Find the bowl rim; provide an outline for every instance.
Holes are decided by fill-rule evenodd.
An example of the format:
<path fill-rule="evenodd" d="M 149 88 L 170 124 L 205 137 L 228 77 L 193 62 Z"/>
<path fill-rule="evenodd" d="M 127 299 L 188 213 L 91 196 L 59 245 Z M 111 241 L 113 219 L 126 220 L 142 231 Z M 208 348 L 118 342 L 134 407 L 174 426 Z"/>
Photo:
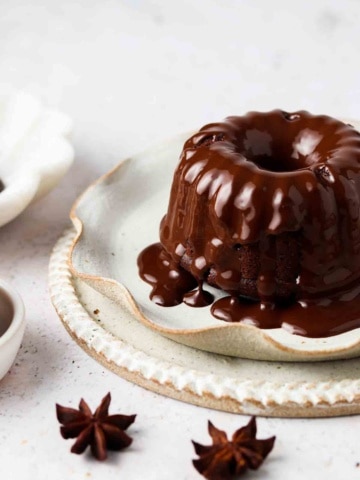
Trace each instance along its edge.
<path fill-rule="evenodd" d="M 0 334 L 0 348 L 6 344 L 11 338 L 13 338 L 22 326 L 25 319 L 25 310 L 23 301 L 19 293 L 7 282 L 0 278 L 0 295 L 3 295 L 4 291 L 11 302 L 13 309 L 13 315 L 9 326 L 1 336 Z"/>

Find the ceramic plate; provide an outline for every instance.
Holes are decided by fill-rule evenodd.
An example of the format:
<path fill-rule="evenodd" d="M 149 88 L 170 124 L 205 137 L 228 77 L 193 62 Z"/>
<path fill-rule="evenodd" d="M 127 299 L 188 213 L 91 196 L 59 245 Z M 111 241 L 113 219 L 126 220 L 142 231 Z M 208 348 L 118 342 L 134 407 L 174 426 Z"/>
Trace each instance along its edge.
<path fill-rule="evenodd" d="M 97 291 L 116 302 L 120 309 L 125 309 L 146 326 L 157 332 L 183 344 L 203 350 L 226 355 L 263 360 L 310 361 L 357 357 L 360 353 L 360 328 L 329 338 L 311 339 L 294 335 L 283 329 L 264 330 L 244 324 L 229 324 L 215 319 L 210 313 L 210 307 L 200 309 L 190 308 L 184 304 L 170 308 L 160 307 L 149 300 L 150 287 L 139 278 L 137 268 L 137 256 L 145 246 L 158 241 L 159 222 L 166 211 L 173 173 L 184 142 L 190 132 L 124 161 L 88 188 L 72 208 L 71 217 L 77 231 L 77 236 L 70 254 L 70 267 L 74 278 L 80 278 Z"/>
<path fill-rule="evenodd" d="M 330 416 L 360 413 L 360 359 L 310 363 L 298 362 L 276 362 L 258 361 L 208 353 L 173 341 L 144 325 L 128 310 L 91 287 L 80 278 L 74 278 L 69 270 L 68 257 L 76 232 L 72 230 L 66 233 L 57 243 L 51 257 L 49 269 L 49 278 L 51 298 L 63 324 L 74 340 L 94 359 L 120 376 L 152 391 L 183 401 L 206 407 L 240 413 L 269 416 L 308 417 Z"/>

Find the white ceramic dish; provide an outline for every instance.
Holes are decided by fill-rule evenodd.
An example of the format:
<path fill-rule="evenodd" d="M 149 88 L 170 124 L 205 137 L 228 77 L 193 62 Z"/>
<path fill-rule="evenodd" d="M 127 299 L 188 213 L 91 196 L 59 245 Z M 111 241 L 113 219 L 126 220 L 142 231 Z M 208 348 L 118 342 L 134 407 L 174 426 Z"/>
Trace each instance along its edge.
<path fill-rule="evenodd" d="M 307 417 L 332 416 L 360 413 L 360 381 L 359 377 L 360 359 L 310 363 L 290 363 L 258 361 L 218 355 L 191 348 L 169 339 L 144 325 L 128 310 L 92 288 L 80 278 L 72 278 L 67 258 L 77 232 L 70 230 L 58 241 L 51 256 L 49 271 L 50 292 L 53 303 L 65 327 L 78 344 L 92 357 L 118 375 L 143 387 L 179 400 L 211 408 L 241 413 L 270 416 Z"/>
<path fill-rule="evenodd" d="M 184 134 L 156 148 L 151 149 L 123 162 L 112 171 L 102 177 L 85 192 L 76 203 L 70 215 L 78 233 L 69 259 L 73 276 L 82 279 L 99 292 L 107 296 L 129 311 L 141 322 L 157 332 L 181 343 L 207 351 L 228 355 L 265 360 L 298 361 L 312 361 L 355 357 L 360 355 L 360 328 L 334 337 L 314 339 L 293 335 L 283 329 L 263 330 L 245 324 L 227 324 L 212 317 L 208 308 L 194 309 L 183 304 L 173 308 L 163 308 L 149 301 L 150 287 L 139 279 L 136 260 L 139 253 L 145 246 L 158 241 L 158 230 L 160 221 L 166 210 L 172 177 L 183 143 L 190 134 Z"/>
<path fill-rule="evenodd" d="M 13 363 L 21 343 L 24 334 L 25 326 L 25 315 L 23 303 L 21 298 L 17 292 L 12 287 L 2 280 L 0 280 L 0 380 L 4 377 Z"/>
<path fill-rule="evenodd" d="M 9 222 L 21 213 L 29 204 L 47 194 L 58 182 L 72 164 L 74 157 L 74 151 L 67 138 L 71 130 L 72 122 L 67 116 L 55 111 L 50 110 L 43 106 L 40 101 L 28 94 L 12 90 L 0 88 L 0 178 L 5 186 L 4 190 L 0 192 L 0 226 Z"/>

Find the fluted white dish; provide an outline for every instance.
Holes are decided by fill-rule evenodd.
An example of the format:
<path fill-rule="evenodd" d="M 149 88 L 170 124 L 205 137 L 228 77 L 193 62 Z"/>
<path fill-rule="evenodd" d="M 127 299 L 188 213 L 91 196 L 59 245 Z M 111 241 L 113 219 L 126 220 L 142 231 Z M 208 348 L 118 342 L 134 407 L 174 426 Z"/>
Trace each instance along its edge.
<path fill-rule="evenodd" d="M 0 226 L 9 222 L 19 215 L 28 205 L 45 195 L 56 185 L 72 164 L 74 157 L 74 150 L 68 138 L 72 127 L 72 122 L 69 117 L 59 112 L 49 109 L 33 96 L 23 92 L 0 87 L 0 179 L 5 187 L 0 193 Z"/>

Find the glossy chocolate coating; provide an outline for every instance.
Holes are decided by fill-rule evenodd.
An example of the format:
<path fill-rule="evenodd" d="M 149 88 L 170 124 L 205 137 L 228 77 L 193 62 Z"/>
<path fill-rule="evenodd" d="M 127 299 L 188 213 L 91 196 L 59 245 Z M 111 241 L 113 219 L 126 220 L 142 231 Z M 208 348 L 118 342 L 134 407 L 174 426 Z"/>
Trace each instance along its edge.
<path fill-rule="evenodd" d="M 206 280 L 235 297 L 246 296 L 260 301 L 264 312 L 279 309 L 279 303 L 308 302 L 307 306 L 326 297 L 339 298 L 356 287 L 360 276 L 360 232 L 359 209 L 360 178 L 359 171 L 360 149 L 360 135 L 353 127 L 327 116 L 315 116 L 303 111 L 292 113 L 276 110 L 268 113 L 252 112 L 242 117 L 229 117 L 222 122 L 206 125 L 186 142 L 173 180 L 168 211 L 161 224 L 160 237 L 162 245 L 181 275 L 181 264 L 199 282 Z M 217 318 L 222 316 L 218 305 L 211 309 Z M 241 322 L 240 309 L 237 304 L 235 318 Z M 265 320 L 252 322 L 261 327 Z M 244 269 L 244 257 L 250 266 Z M 260 306 L 251 305 L 254 311 Z"/>

